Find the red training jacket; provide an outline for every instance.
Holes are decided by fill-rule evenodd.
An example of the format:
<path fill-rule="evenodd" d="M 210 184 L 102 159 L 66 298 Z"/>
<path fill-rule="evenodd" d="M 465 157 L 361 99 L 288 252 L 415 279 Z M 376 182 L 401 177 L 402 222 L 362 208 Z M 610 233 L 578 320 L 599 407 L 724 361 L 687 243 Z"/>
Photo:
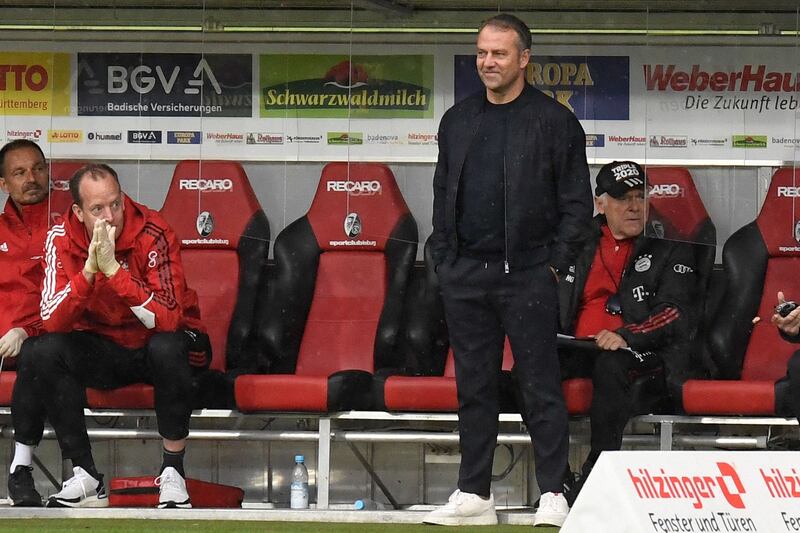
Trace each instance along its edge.
<path fill-rule="evenodd" d="M 121 267 L 111 279 L 98 272 L 91 286 L 82 273 L 87 256 L 90 238 L 84 226 L 71 211 L 65 221 L 51 229 L 45 241 L 44 274 L 40 311 L 44 329 L 49 332 L 89 331 L 101 335 L 126 348 L 135 349 L 144 346 L 153 333 L 160 331 L 175 331 L 181 328 L 205 329 L 200 325 L 196 294 L 186 286 L 178 238 L 159 213 L 133 201 L 124 194 L 124 227 L 116 241 L 115 256 Z"/>
<path fill-rule="evenodd" d="M 49 228 L 49 203 L 47 199 L 37 204 L 17 207 L 9 197 L 0 216 L 0 337 L 14 327 L 23 327 L 29 336 L 37 335 L 41 329 L 41 321 L 39 313 L 40 286 L 43 275 L 42 260 L 45 237 Z"/>

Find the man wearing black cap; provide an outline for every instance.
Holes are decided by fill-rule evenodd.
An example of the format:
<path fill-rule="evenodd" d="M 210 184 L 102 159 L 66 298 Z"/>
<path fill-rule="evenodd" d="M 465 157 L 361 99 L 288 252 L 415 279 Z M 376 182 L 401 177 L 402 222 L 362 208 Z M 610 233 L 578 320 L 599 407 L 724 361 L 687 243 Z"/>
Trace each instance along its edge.
<path fill-rule="evenodd" d="M 694 251 L 690 244 L 650 237 L 645 234 L 645 172 L 639 164 L 631 161 L 614 162 L 602 167 L 597 176 L 595 194 L 596 215 L 591 233 L 576 261 L 562 279 L 559 286 L 561 331 L 580 337 L 592 337 L 598 350 L 561 350 L 562 377 L 592 377 L 593 394 L 590 412 L 591 451 L 583 467 L 584 480 L 602 451 L 621 449 L 623 427 L 638 408 L 632 402 L 631 383 L 636 376 L 663 369 L 666 380 L 666 393 L 680 408 L 680 386 L 691 370 L 689 345 L 695 312 L 691 302 L 697 284 Z"/>

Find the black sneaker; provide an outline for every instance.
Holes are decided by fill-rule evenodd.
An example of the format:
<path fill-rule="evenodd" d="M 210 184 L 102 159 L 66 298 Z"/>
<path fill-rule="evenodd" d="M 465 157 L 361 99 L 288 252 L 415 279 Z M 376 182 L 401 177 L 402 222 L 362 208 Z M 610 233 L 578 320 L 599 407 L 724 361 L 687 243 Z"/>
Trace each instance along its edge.
<path fill-rule="evenodd" d="M 31 471 L 34 469 L 30 466 L 18 465 L 13 473 L 8 476 L 8 496 L 13 506 L 28 507 L 42 507 L 42 496 L 37 492 Z"/>

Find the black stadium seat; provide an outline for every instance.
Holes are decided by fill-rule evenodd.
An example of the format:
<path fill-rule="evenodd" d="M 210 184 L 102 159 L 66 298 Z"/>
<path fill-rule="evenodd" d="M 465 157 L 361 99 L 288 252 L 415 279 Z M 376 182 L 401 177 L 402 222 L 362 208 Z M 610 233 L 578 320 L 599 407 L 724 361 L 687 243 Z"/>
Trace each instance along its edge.
<path fill-rule="evenodd" d="M 262 341 L 271 359 L 270 374 L 238 376 L 235 383 L 236 403 L 241 411 L 260 411 L 264 410 L 324 412 L 343 409 L 366 409 L 372 405 L 370 393 L 372 374 L 376 369 L 397 366 L 405 293 L 418 242 L 417 226 L 402 196 L 390 168 L 381 164 L 353 163 L 330 163 L 324 167 L 315 196 L 307 214 L 284 229 L 277 237 L 274 248 L 275 263 L 261 331 Z"/>
<path fill-rule="evenodd" d="M 766 197 L 757 219 L 738 230 L 727 240 L 723 249 L 723 263 L 726 285 L 715 320 L 707 334 L 709 349 L 724 379 L 687 381 L 683 390 L 684 407 L 689 414 L 773 415 L 779 410 L 781 385 L 775 383 L 786 374 L 787 360 L 798 347 L 783 340 L 768 320 L 774 312 L 777 291 L 783 290 L 789 298 L 800 298 L 796 280 L 800 267 L 800 203 L 794 192 L 800 184 L 800 172 L 791 168 L 781 168 L 774 174 Z M 754 327 L 751 322 L 756 315 L 762 320 Z"/>

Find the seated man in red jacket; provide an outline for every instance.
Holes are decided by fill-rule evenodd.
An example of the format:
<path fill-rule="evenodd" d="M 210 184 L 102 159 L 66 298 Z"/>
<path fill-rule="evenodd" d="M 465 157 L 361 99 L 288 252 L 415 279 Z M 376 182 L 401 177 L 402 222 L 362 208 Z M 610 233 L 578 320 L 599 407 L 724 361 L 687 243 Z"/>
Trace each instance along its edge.
<path fill-rule="evenodd" d="M 48 499 L 48 507 L 99 507 L 109 505 L 102 476 L 95 467 L 84 419 L 85 387 L 112 389 L 138 382 L 152 383 L 155 390 L 155 408 L 159 432 L 163 439 L 163 463 L 156 483 L 160 488 L 159 508 L 192 507 L 185 485 L 183 459 L 192 403 L 190 352 L 206 352 L 210 359 L 207 336 L 200 331 L 199 314 L 188 305 L 197 299 L 186 286 L 177 237 L 158 213 L 129 199 L 121 190 L 116 172 L 105 164 L 89 164 L 78 170 L 69 182 L 74 203 L 67 219 L 50 230 L 45 241 L 44 276 L 40 309 L 44 333 L 21 356 L 13 400 L 13 420 L 17 441 L 32 445 L 41 439 L 45 415 L 53 426 L 64 458 L 72 460 L 74 476 L 64 482 L 62 490 Z"/>
<path fill-rule="evenodd" d="M 681 384 L 695 373 L 691 347 L 693 327 L 698 311 L 695 307 L 697 284 L 694 248 L 690 244 L 651 237 L 655 232 L 645 232 L 645 171 L 639 164 L 631 161 L 616 161 L 601 168 L 596 179 L 595 201 L 598 213 L 582 250 L 559 284 L 561 331 L 578 337 L 593 337 L 596 351 L 560 349 L 562 377 L 592 377 L 593 393 L 590 411 L 591 449 L 582 471 L 584 481 L 603 451 L 621 449 L 624 426 L 640 406 L 634 405 L 631 386 L 635 376 L 663 370 L 664 380 L 659 400 L 670 400 L 676 412 L 681 410 Z M 581 488 L 580 482 L 572 492 L 571 498 Z"/>
<path fill-rule="evenodd" d="M 8 196 L 4 210 L 0 215 L 0 358 L 16 358 L 27 339 L 39 333 L 41 322 L 39 315 L 40 284 L 44 273 L 41 264 L 42 251 L 49 221 L 49 175 L 47 162 L 41 148 L 34 142 L 22 138 L 5 144 L 0 151 L 0 187 Z M 33 447 L 17 442 L 8 480 L 9 499 L 14 506 L 41 506 L 41 496 L 36 490 L 31 471 Z"/>

